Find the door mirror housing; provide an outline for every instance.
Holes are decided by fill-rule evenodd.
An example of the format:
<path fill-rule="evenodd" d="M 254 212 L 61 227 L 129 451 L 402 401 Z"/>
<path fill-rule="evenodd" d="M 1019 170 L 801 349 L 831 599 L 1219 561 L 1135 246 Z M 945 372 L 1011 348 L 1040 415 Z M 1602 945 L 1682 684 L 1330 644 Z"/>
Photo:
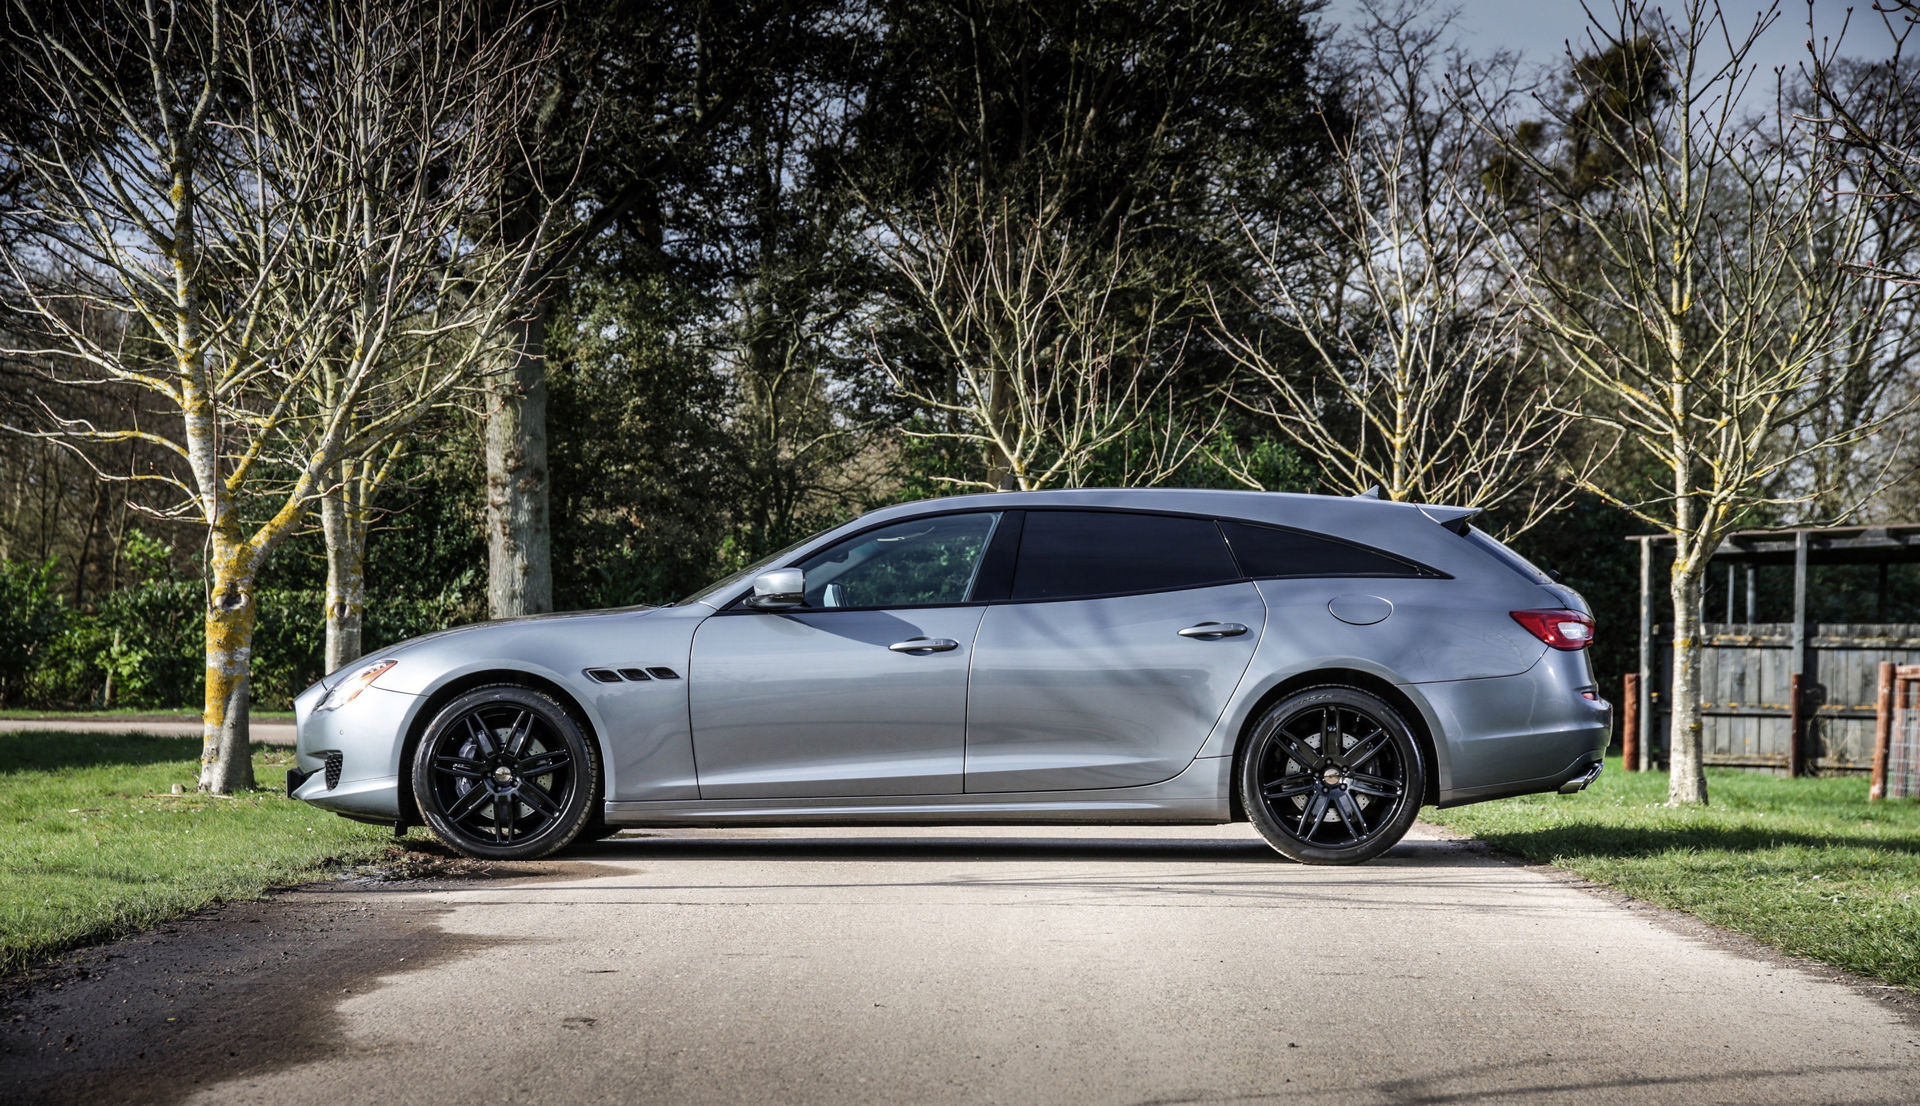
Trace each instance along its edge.
<path fill-rule="evenodd" d="M 754 578 L 752 595 L 747 598 L 746 605 L 755 610 L 786 610 L 804 605 L 805 581 L 804 570 L 797 568 L 782 568 L 764 572 Z"/>

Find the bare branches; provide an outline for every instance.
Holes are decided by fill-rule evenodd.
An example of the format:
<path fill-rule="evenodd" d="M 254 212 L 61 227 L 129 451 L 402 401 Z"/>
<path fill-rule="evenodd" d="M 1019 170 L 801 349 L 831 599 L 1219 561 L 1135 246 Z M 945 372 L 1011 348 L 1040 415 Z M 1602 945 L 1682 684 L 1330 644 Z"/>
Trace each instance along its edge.
<path fill-rule="evenodd" d="M 1573 393 L 1564 377 L 1543 371 L 1522 332 L 1525 318 L 1509 306 L 1511 291 L 1490 257 L 1489 230 L 1465 211 L 1480 152 L 1469 125 L 1436 87 L 1437 43 L 1446 25 L 1419 23 L 1417 9 L 1403 7 L 1371 14 L 1359 58 L 1368 110 L 1357 132 L 1332 136 L 1340 157 L 1332 197 L 1319 201 L 1322 229 L 1287 253 L 1243 224 L 1261 281 L 1247 293 L 1255 310 L 1307 348 L 1304 367 L 1260 336 L 1233 332 L 1219 303 L 1213 308 L 1220 341 L 1253 378 L 1227 393 L 1234 402 L 1264 417 L 1318 463 L 1328 480 L 1357 492 L 1378 485 L 1388 499 L 1508 509 L 1508 535 L 1523 531 L 1561 505 L 1608 451 L 1576 445 Z"/>
<path fill-rule="evenodd" d="M 1809 38 L 1815 104 L 1803 110 L 1805 118 L 1831 135 L 1824 152 L 1838 163 L 1841 186 L 1884 203 L 1910 221 L 1920 216 L 1920 62 L 1909 48 L 1920 25 L 1920 0 L 1876 0 L 1869 9 L 1851 12 L 1839 36 L 1817 44 Z M 1849 261 L 1860 271 L 1874 278 L 1907 285 L 1920 284 L 1920 263 L 1911 250 L 1879 252 Z M 1853 61 L 1840 54 L 1856 15 L 1862 18 L 1864 36 L 1886 35 L 1874 53 L 1884 55 L 1872 62 Z"/>
<path fill-rule="evenodd" d="M 961 487 L 1034 489 L 1083 483 L 1099 465 L 1125 484 L 1153 484 L 1167 479 L 1192 457 L 1208 430 L 1176 401 L 1170 386 L 1179 352 L 1163 362 L 1158 332 L 1170 305 L 1137 271 L 1122 242 L 1090 243 L 1076 237 L 1045 190 L 1029 207 L 954 180 L 923 222 L 908 223 L 900 232 L 895 264 L 910 295 L 916 327 L 935 358 L 932 369 L 881 361 L 897 392 L 930 415 L 910 436 L 955 442 L 984 459 L 984 475 L 939 477 Z"/>

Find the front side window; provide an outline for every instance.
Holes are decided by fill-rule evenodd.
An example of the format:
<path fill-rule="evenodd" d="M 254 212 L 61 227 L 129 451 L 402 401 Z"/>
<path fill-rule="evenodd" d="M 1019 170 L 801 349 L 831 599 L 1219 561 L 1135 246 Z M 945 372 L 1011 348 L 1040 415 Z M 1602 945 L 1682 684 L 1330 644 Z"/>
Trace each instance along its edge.
<path fill-rule="evenodd" d="M 1118 512 L 1076 511 L 1028 511 L 1010 597 L 1016 600 L 1054 599 L 1176 589 L 1232 581 L 1239 575 L 1216 524 L 1212 520 Z"/>
<path fill-rule="evenodd" d="M 879 608 L 966 603 L 983 552 L 998 516 L 994 513 L 970 513 L 914 519 L 865 532 L 837 544 L 799 563 L 806 576 L 806 602 L 812 608 Z"/>

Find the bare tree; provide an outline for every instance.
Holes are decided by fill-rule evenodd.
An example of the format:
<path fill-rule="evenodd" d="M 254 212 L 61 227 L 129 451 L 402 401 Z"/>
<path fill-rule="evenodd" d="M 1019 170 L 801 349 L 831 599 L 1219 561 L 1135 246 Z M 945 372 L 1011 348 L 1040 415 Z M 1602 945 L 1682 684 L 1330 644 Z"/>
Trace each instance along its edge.
<path fill-rule="evenodd" d="M 505 250 L 493 244 L 490 182 L 515 160 L 509 138 L 534 105 L 529 75 L 543 68 L 547 47 L 518 41 L 529 33 L 511 13 L 501 25 L 483 25 L 480 6 L 432 0 L 347 0 L 327 4 L 267 32 L 288 37 L 293 49 L 276 51 L 277 73 L 250 69 L 241 77 L 247 96 L 270 103 L 259 115 L 273 143 L 275 167 L 285 192 L 306 191 L 315 201 L 291 211 L 301 225 L 289 244 L 288 309 L 310 300 L 329 304 L 323 323 L 297 335 L 290 355 L 311 369 L 308 402 L 317 412 L 347 409 L 337 460 L 325 475 L 320 512 L 327 553 L 326 666 L 331 671 L 360 656 L 366 545 L 380 491 L 421 425 L 460 391 L 478 391 L 504 325 L 511 327 L 545 228 L 536 224 Z"/>
<path fill-rule="evenodd" d="M 1260 282 L 1245 292 L 1258 314 L 1303 342 L 1310 354 L 1304 366 L 1275 353 L 1259 333 L 1234 333 L 1217 303 L 1213 314 L 1221 342 L 1254 379 L 1226 390 L 1232 400 L 1267 419 L 1318 463 L 1325 477 L 1358 493 L 1376 485 L 1387 499 L 1508 509 L 1507 535 L 1525 530 L 1559 507 L 1606 453 L 1597 447 L 1575 448 L 1568 382 L 1542 371 L 1489 249 L 1490 230 L 1468 212 L 1484 152 L 1475 129 L 1438 86 L 1438 69 L 1465 66 L 1459 52 L 1443 50 L 1451 20 L 1428 18 L 1426 5 L 1405 3 L 1366 11 L 1353 57 L 1360 83 L 1356 126 L 1330 136 L 1340 159 L 1330 196 L 1317 197 L 1320 231 L 1303 243 L 1263 241 L 1244 223 Z"/>
<path fill-rule="evenodd" d="M 1480 117 L 1500 146 L 1498 168 L 1509 204 L 1495 217 L 1501 256 L 1550 355 L 1584 385 L 1583 417 L 1620 433 L 1666 475 L 1659 494 L 1631 501 L 1591 481 L 1586 486 L 1675 540 L 1670 579 L 1673 655 L 1670 803 L 1704 803 L 1698 613 L 1706 563 L 1724 536 L 1758 510 L 1785 506 L 1771 482 L 1821 448 L 1870 436 L 1880 420 L 1811 430 L 1806 415 L 1831 400 L 1834 378 L 1820 367 L 1846 340 L 1849 275 L 1841 262 L 1857 257 L 1869 224 L 1865 202 L 1835 202 L 1832 176 L 1796 153 L 1822 137 L 1783 112 L 1749 115 L 1740 104 L 1756 68 L 1748 59 L 1757 37 L 1779 14 L 1772 8 L 1744 31 L 1732 27 L 1709 0 L 1690 0 L 1671 22 L 1637 0 L 1625 0 L 1609 22 L 1594 18 L 1587 55 L 1572 66 L 1572 101 L 1541 101 L 1551 124 L 1516 126 L 1483 102 Z"/>
<path fill-rule="evenodd" d="M 1156 342 L 1158 326 L 1171 310 L 1170 294 L 1151 287 L 1133 267 L 1123 242 L 1089 243 L 1073 235 L 1049 196 L 1027 207 L 953 180 L 925 219 L 892 229 L 895 264 L 909 297 L 914 327 L 936 363 L 916 369 L 884 357 L 880 362 L 899 395 L 931 415 L 908 436 L 957 444 L 980 457 L 979 475 L 943 475 L 935 478 L 959 487 L 1032 489 L 1080 485 L 1097 468 L 1126 484 L 1155 484 L 1168 478 L 1193 456 L 1208 429 L 1176 400 L 1172 385 L 1176 364 L 1164 360 Z"/>
<path fill-rule="evenodd" d="M 171 413 L 172 423 L 107 424 L 49 409 L 36 433 L 97 459 L 99 447 L 138 440 L 173 458 L 173 468 L 100 475 L 162 484 L 180 495 L 173 513 L 204 524 L 207 544 L 206 681 L 201 787 L 221 793 L 252 785 L 247 732 L 256 584 L 261 567 L 338 477 L 341 462 L 409 423 L 414 361 L 387 348 L 410 335 L 454 333 L 455 326 L 420 322 L 422 297 L 484 303 L 518 267 L 510 257 L 476 261 L 458 247 L 451 223 L 391 219 L 388 205 L 414 203 L 413 213 L 455 210 L 484 221 L 486 208 L 459 200 L 471 181 L 437 174 L 433 148 L 369 159 L 355 155 L 353 141 L 379 145 L 380 114 L 363 110 L 350 67 L 324 73 L 302 49 L 329 28 L 372 29 L 382 17 L 374 4 L 238 5 L 217 0 L 117 0 L 91 35 L 47 25 L 24 1 L 14 6 L 5 53 L 44 113 L 68 122 L 41 135 L 0 135 L 0 147 L 21 166 L 30 186 L 17 212 L 33 229 L 31 254 L 9 253 L 6 268 L 40 341 L 15 351 L 74 383 L 136 385 Z M 525 59 L 512 25 L 487 29 L 472 2 L 403 5 L 421 24 L 408 32 L 405 64 L 430 69 L 439 49 L 473 54 L 450 93 L 469 113 L 433 116 L 427 104 L 398 105 L 386 125 L 426 118 L 455 130 L 484 125 L 478 110 L 513 112 L 495 101 Z M 107 344 L 86 320 L 105 314 L 129 320 L 127 340 Z M 381 48 L 354 30 L 350 41 L 377 62 Z M 397 174 L 386 180 L 355 181 L 363 169 Z M 470 343 L 489 327 L 469 313 Z M 511 157 L 510 146 L 494 141 L 492 157 Z M 398 145 L 429 136 L 408 128 Z"/>
<path fill-rule="evenodd" d="M 1859 302 L 1849 328 L 1849 342 L 1826 367 L 1837 379 L 1830 403 L 1809 413 L 1816 431 L 1830 425 L 1853 425 L 1880 411 L 1912 409 L 1920 389 L 1911 365 L 1920 343 L 1920 127 L 1920 61 L 1906 47 L 1920 20 L 1920 0 L 1879 0 L 1859 33 L 1848 28 L 1831 40 L 1808 39 L 1811 58 L 1805 86 L 1795 89 L 1791 107 L 1813 127 L 1822 128 L 1829 138 L 1804 156 L 1832 158 L 1836 189 L 1868 196 L 1871 224 L 1858 257 L 1850 259 L 1855 271 L 1875 279 L 1856 282 L 1851 293 Z M 1904 433 L 1879 434 L 1851 446 L 1826 448 L 1812 455 L 1799 482 L 1814 489 L 1825 514 L 1865 501 L 1868 514 L 1892 521 L 1911 512 L 1913 482 L 1920 477 L 1920 447 L 1909 425 Z M 1864 59 L 1841 56 L 1842 45 L 1859 46 L 1863 37 L 1869 47 L 1885 45 L 1885 56 Z"/>
<path fill-rule="evenodd" d="M 1847 33 L 1822 43 L 1809 36 L 1813 91 L 1818 106 L 1808 113 L 1815 122 L 1832 130 L 1836 137 L 1824 150 L 1841 163 L 1841 174 L 1848 185 L 1902 213 L 1908 222 L 1920 216 L 1920 61 L 1907 49 L 1920 25 L 1920 0 L 1873 0 L 1870 18 L 1860 12 L 1871 36 L 1875 25 L 1886 33 L 1886 57 L 1871 63 L 1853 62 L 1840 54 Z M 1920 259 L 1910 249 L 1893 253 L 1873 255 L 1859 262 L 1867 274 L 1903 284 L 1920 284 Z"/>

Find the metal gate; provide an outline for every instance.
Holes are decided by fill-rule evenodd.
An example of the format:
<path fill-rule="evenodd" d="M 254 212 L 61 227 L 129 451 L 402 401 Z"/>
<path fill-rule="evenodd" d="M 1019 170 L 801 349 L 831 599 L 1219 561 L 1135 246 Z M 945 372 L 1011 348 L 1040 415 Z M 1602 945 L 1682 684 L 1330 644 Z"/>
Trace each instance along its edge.
<path fill-rule="evenodd" d="M 1890 686 L 1883 691 L 1883 697 L 1890 700 L 1890 709 L 1881 712 L 1875 752 L 1871 798 L 1895 799 L 1920 798 L 1920 665 L 1892 666 Z"/>

